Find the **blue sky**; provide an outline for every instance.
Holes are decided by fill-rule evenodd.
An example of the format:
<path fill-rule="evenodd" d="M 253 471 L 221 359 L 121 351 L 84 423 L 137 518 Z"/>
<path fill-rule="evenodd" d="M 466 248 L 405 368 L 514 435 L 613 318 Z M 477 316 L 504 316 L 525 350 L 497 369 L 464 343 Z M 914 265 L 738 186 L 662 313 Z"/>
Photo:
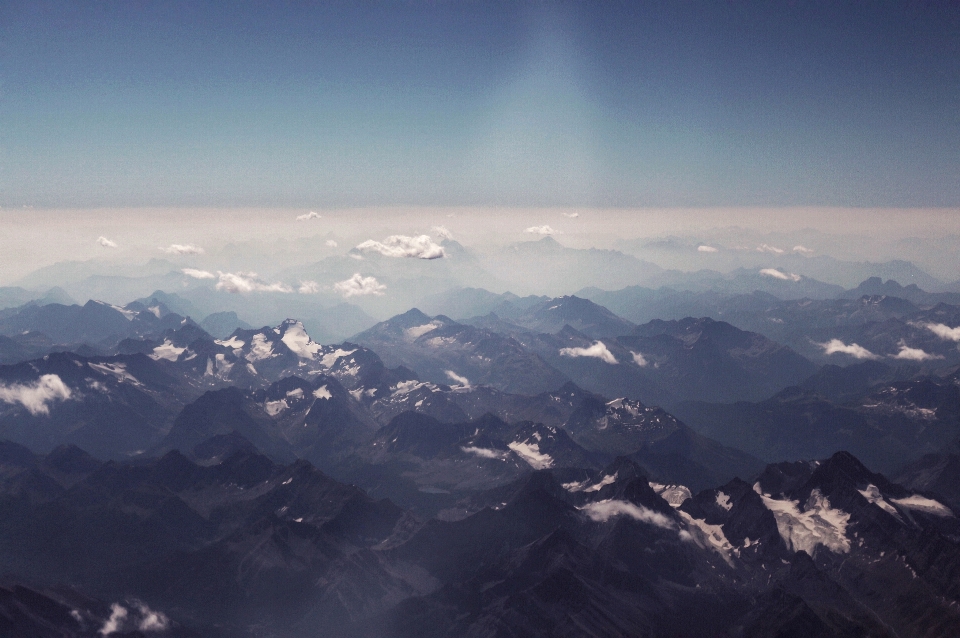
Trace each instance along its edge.
<path fill-rule="evenodd" d="M 960 4 L 953 2 L 528 2 L 300 2 L 0 2 L 0 207 L 272 206 L 338 207 L 392 205 L 563 206 L 959 206 L 960 197 Z"/>

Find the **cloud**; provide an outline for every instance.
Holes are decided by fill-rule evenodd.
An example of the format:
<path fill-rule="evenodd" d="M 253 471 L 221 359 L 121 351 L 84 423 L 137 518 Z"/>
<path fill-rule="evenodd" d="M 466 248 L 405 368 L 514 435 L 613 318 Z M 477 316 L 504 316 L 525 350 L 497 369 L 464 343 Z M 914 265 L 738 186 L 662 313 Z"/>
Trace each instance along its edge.
<path fill-rule="evenodd" d="M 647 366 L 649 362 L 645 358 L 641 353 L 631 351 L 632 358 L 635 364 L 641 367 Z"/>
<path fill-rule="evenodd" d="M 444 226 L 433 226 L 432 229 L 433 234 L 443 239 L 450 240 L 454 239 L 452 232 Z"/>
<path fill-rule="evenodd" d="M 762 244 L 755 249 L 760 252 L 764 252 L 776 254 L 783 254 L 784 250 L 776 247 L 765 244 Z"/>
<path fill-rule="evenodd" d="M 217 277 L 212 273 L 207 271 L 189 268 L 185 268 L 180 271 L 184 274 L 193 278 L 200 279 L 213 279 Z"/>
<path fill-rule="evenodd" d="M 71 398 L 72 393 L 69 387 L 65 385 L 59 376 L 54 374 L 47 374 L 41 376 L 35 383 L 27 385 L 19 384 L 4 385 L 0 383 L 0 401 L 11 404 L 20 403 L 34 416 L 50 414 L 48 404 L 58 400 L 67 400 Z"/>
<path fill-rule="evenodd" d="M 217 290 L 224 290 L 231 293 L 268 292 L 293 293 L 293 289 L 289 286 L 278 282 L 274 283 L 267 283 L 258 278 L 256 273 L 250 272 L 226 273 L 218 271 L 219 282 L 215 285 Z"/>
<path fill-rule="evenodd" d="M 570 218 L 576 218 L 580 217 L 578 212 L 573 212 L 569 213 L 565 212 L 564 213 L 560 213 L 565 217 Z"/>
<path fill-rule="evenodd" d="M 879 357 L 860 345 L 853 343 L 848 345 L 838 339 L 833 339 L 826 343 L 819 344 L 824 350 L 825 354 L 829 355 L 837 353 L 847 354 L 859 359 L 879 359 Z"/>
<path fill-rule="evenodd" d="M 374 251 L 388 257 L 403 258 L 436 259 L 446 257 L 444 249 L 433 241 L 429 236 L 423 235 L 412 237 L 401 235 L 393 235 L 380 242 L 373 240 L 368 240 L 356 246 L 356 249 L 363 251 Z"/>
<path fill-rule="evenodd" d="M 334 284 L 334 290 L 346 298 L 354 296 L 376 295 L 378 296 L 383 295 L 387 287 L 381 284 L 373 277 L 364 277 L 359 273 L 355 273 L 351 278 Z"/>
<path fill-rule="evenodd" d="M 943 356 L 930 354 L 922 350 L 908 347 L 903 340 L 899 343 L 900 351 L 895 355 L 889 355 L 893 358 L 904 360 L 917 361 L 922 361 L 939 359 L 943 359 Z"/>
<path fill-rule="evenodd" d="M 298 290 L 299 294 L 315 294 L 320 291 L 320 287 L 318 283 L 313 281 L 301 281 Z"/>
<path fill-rule="evenodd" d="M 325 245 L 328 247 L 335 248 L 339 245 L 338 244 L 335 240 L 332 239 L 326 240 Z"/>
<path fill-rule="evenodd" d="M 118 244 L 115 242 L 110 240 L 103 236 L 99 236 L 97 240 L 96 240 L 99 245 L 106 248 L 118 248 Z"/>
<path fill-rule="evenodd" d="M 119 632 L 128 615 L 128 610 L 118 603 L 111 604 L 111 615 L 99 631 L 100 635 L 107 636 L 110 634 Z"/>
<path fill-rule="evenodd" d="M 714 253 L 719 252 L 717 248 L 707 245 L 699 245 L 697 249 L 699 252 L 710 253 Z"/>
<path fill-rule="evenodd" d="M 551 235 L 562 234 L 562 231 L 554 229 L 548 225 L 544 225 L 540 226 L 535 226 L 527 228 L 524 232 L 527 233 L 542 235 L 546 236 Z"/>
<path fill-rule="evenodd" d="M 560 350 L 560 356 L 577 357 L 591 357 L 600 359 L 609 364 L 616 364 L 618 363 L 615 357 L 601 341 L 596 341 L 592 346 L 585 348 L 580 347 L 564 348 Z"/>
<path fill-rule="evenodd" d="M 960 326 L 952 328 L 942 323 L 935 324 L 931 323 L 921 324 L 921 325 L 935 334 L 942 339 L 953 341 L 960 342 Z"/>
<path fill-rule="evenodd" d="M 806 254 L 811 254 L 815 251 L 801 245 L 793 246 L 793 252 L 797 253 Z"/>
<path fill-rule="evenodd" d="M 202 254 L 205 252 L 203 248 L 192 244 L 187 244 L 183 245 L 179 244 L 172 244 L 167 247 L 160 247 L 159 250 L 168 254 L 177 255 L 193 255 Z"/>
<path fill-rule="evenodd" d="M 776 269 L 770 268 L 759 270 L 760 274 L 782 280 L 797 282 L 801 280 L 801 276 L 793 273 L 784 273 Z"/>
<path fill-rule="evenodd" d="M 675 529 L 673 521 L 666 516 L 660 513 L 624 500 L 606 500 L 587 504 L 581 510 L 592 520 L 598 522 L 605 522 L 616 516 L 625 515 L 639 521 L 667 529 Z"/>
<path fill-rule="evenodd" d="M 469 386 L 470 384 L 469 380 L 466 378 L 457 374 L 451 370 L 446 370 L 445 372 L 446 376 L 455 382 L 463 386 Z"/>
<path fill-rule="evenodd" d="M 141 618 L 138 624 L 139 631 L 163 631 L 167 629 L 169 625 L 169 620 L 166 615 L 161 612 L 152 610 L 148 606 L 141 602 L 137 602 L 136 605 L 141 615 Z"/>
<path fill-rule="evenodd" d="M 309 213 L 298 215 L 296 218 L 297 221 L 307 221 L 313 219 L 320 219 L 321 217 L 319 214 L 311 210 Z"/>

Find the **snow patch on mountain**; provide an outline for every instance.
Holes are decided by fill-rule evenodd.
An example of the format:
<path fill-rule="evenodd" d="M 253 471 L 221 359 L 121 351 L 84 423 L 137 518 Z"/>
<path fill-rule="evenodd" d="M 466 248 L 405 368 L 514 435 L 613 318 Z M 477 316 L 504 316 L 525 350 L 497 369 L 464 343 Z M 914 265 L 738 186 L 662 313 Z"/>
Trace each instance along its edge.
<path fill-rule="evenodd" d="M 267 414 L 271 416 L 275 416 L 289 407 L 285 398 L 277 401 L 268 401 L 264 403 L 264 409 Z"/>
<path fill-rule="evenodd" d="M 246 343 L 235 336 L 233 336 L 227 340 L 215 340 L 216 344 L 236 350 L 241 349 Z"/>
<path fill-rule="evenodd" d="M 678 510 L 679 514 L 685 523 L 690 540 L 700 547 L 706 549 L 712 549 L 722 556 L 728 564 L 733 565 L 731 555 L 735 550 L 723 532 L 721 525 L 710 525 L 704 520 L 695 518 L 686 512 Z"/>
<path fill-rule="evenodd" d="M 102 373 L 111 375 L 117 378 L 119 382 L 127 381 L 135 385 L 142 385 L 139 380 L 126 370 L 125 364 L 121 363 L 92 363 L 88 363 L 89 367 Z"/>
<path fill-rule="evenodd" d="M 899 520 L 902 520 L 900 514 L 883 496 L 877 487 L 870 483 L 864 490 L 858 490 L 861 495 L 869 502 L 876 505 Z"/>
<path fill-rule="evenodd" d="M 168 339 L 166 339 L 163 344 L 154 348 L 150 357 L 155 360 L 159 360 L 162 359 L 175 362 L 186 349 L 185 347 L 177 347 Z"/>
<path fill-rule="evenodd" d="M 930 514 L 941 517 L 953 517 L 954 515 L 950 509 L 937 501 L 915 494 L 910 496 L 900 499 L 891 499 L 892 502 L 904 508 Z"/>
<path fill-rule="evenodd" d="M 529 440 L 525 442 L 512 441 L 507 446 L 512 450 L 534 469 L 537 470 L 547 469 L 553 466 L 554 460 L 549 454 L 541 454 L 538 443 L 530 443 Z"/>
<path fill-rule="evenodd" d="M 325 353 L 320 360 L 320 364 L 328 369 L 333 366 L 339 358 L 353 354 L 357 350 L 345 350 L 338 348 L 330 352 Z"/>
<path fill-rule="evenodd" d="M 692 497 L 692 492 L 686 486 L 680 485 L 667 485 L 651 482 L 650 487 L 673 508 L 679 508 L 684 501 Z"/>
<path fill-rule="evenodd" d="M 297 321 L 287 324 L 282 338 L 281 339 L 286 346 L 301 358 L 312 360 L 323 347 L 310 339 L 301 322 Z"/>
<path fill-rule="evenodd" d="M 246 356 L 247 361 L 252 362 L 262 360 L 276 356 L 276 354 L 273 350 L 273 343 L 267 339 L 262 333 L 258 333 L 252 336 L 251 348 L 250 351 Z"/>
<path fill-rule="evenodd" d="M 755 483 L 754 489 L 761 497 L 765 505 L 774 515 L 780 535 L 791 551 L 802 550 L 813 556 L 815 549 L 819 544 L 836 553 L 846 553 L 850 551 L 850 541 L 846 535 L 846 528 L 850 518 L 850 514 L 830 506 L 829 499 L 821 494 L 818 489 L 813 489 L 802 510 L 798 501 L 775 499 L 761 492 L 759 483 Z"/>

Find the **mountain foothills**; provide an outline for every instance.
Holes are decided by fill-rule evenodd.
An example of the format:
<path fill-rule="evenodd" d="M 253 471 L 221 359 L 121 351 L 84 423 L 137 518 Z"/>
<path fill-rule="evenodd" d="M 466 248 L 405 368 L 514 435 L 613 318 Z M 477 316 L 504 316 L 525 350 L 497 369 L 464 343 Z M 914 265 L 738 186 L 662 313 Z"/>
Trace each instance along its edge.
<path fill-rule="evenodd" d="M 774 280 L 818 290 L 818 299 L 762 292 L 742 273 L 711 289 L 627 288 L 551 298 L 457 288 L 432 295 L 417 307 L 329 342 L 295 319 L 256 329 L 223 308 L 195 322 L 193 301 L 162 291 L 123 306 L 94 301 L 79 305 L 55 290 L 41 300 L 15 290 L 4 293 L 20 306 L 0 310 L 0 634 L 4 636 L 520 636 L 925 636 L 960 633 L 960 297 L 872 279 L 846 292 L 802 278 Z M 674 276 L 645 262 L 602 251 L 577 258 L 622 271 L 623 278 Z M 529 248 L 545 268 L 571 257 L 554 241 Z M 518 257 L 506 250 L 497 266 L 506 272 Z"/>

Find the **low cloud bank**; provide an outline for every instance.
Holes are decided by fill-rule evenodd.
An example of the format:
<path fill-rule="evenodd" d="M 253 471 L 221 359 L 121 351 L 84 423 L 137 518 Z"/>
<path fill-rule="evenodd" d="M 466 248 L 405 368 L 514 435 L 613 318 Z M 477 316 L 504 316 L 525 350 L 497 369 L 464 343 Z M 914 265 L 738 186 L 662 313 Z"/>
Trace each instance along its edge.
<path fill-rule="evenodd" d="M 527 228 L 524 232 L 527 233 L 536 234 L 544 236 L 562 234 L 562 231 L 555 229 L 548 225 L 543 225 L 541 226 L 535 226 Z"/>
<path fill-rule="evenodd" d="M 180 271 L 184 274 L 193 278 L 200 279 L 213 279 L 217 276 L 210 272 L 202 270 L 189 268 L 185 268 Z"/>
<path fill-rule="evenodd" d="M 59 400 L 67 400 L 71 398 L 72 393 L 69 387 L 65 385 L 59 376 L 54 374 L 47 374 L 42 376 L 34 383 L 26 385 L 22 384 L 0 385 L 0 401 L 10 404 L 20 403 L 34 416 L 49 414 L 49 404 Z"/>
<path fill-rule="evenodd" d="M 719 250 L 715 247 L 707 245 L 699 245 L 697 248 L 698 252 L 709 253 L 715 253 Z"/>
<path fill-rule="evenodd" d="M 942 323 L 935 324 L 931 323 L 923 324 L 924 327 L 932 332 L 942 339 L 951 341 L 960 342 L 960 326 L 952 328 Z"/>
<path fill-rule="evenodd" d="M 320 219 L 321 217 L 319 214 L 311 210 L 309 213 L 298 215 L 296 218 L 297 221 L 307 221 L 313 219 Z"/>
<path fill-rule="evenodd" d="M 624 515 L 642 522 L 666 529 L 676 529 L 673 521 L 665 515 L 642 506 L 636 505 L 628 501 L 618 500 L 606 500 L 585 505 L 581 510 L 592 520 L 598 522 L 606 522 L 614 517 Z"/>
<path fill-rule="evenodd" d="M 463 386 L 468 386 L 471 384 L 467 378 L 460 375 L 451 370 L 446 370 L 445 373 L 448 378 L 457 383 Z"/>
<path fill-rule="evenodd" d="M 278 282 L 272 283 L 268 283 L 261 280 L 256 273 L 250 272 L 226 273 L 218 271 L 218 276 L 219 280 L 215 289 L 235 293 L 266 292 L 293 293 L 293 289 L 289 286 Z"/>
<path fill-rule="evenodd" d="M 193 255 L 202 254 L 205 252 L 203 248 L 192 244 L 172 244 L 166 247 L 160 247 L 159 250 L 167 254 L 176 255 Z"/>
<path fill-rule="evenodd" d="M 580 347 L 566 348 L 560 349 L 560 356 L 577 357 L 588 357 L 597 358 L 609 364 L 616 364 L 618 363 L 615 357 L 609 350 L 604 343 L 598 341 L 586 348 Z"/>
<path fill-rule="evenodd" d="M 944 357 L 940 355 L 935 355 L 928 353 L 921 349 L 911 348 L 906 345 L 902 340 L 899 345 L 900 349 L 896 355 L 890 355 L 892 358 L 913 361 L 923 361 L 939 359 L 943 359 Z"/>
<path fill-rule="evenodd" d="M 381 284 L 372 276 L 368 277 L 364 277 L 359 273 L 355 273 L 351 278 L 334 284 L 334 290 L 345 298 L 370 295 L 382 296 L 387 287 Z"/>
<path fill-rule="evenodd" d="M 328 247 L 334 248 L 338 247 L 338 243 L 334 240 L 332 239 L 328 239 L 330 240 L 326 240 L 325 245 Z"/>
<path fill-rule="evenodd" d="M 301 281 L 298 290 L 299 294 L 317 294 L 320 290 L 320 286 L 317 282 L 313 281 Z"/>
<path fill-rule="evenodd" d="M 569 218 L 578 218 L 580 213 L 576 212 L 571 212 L 569 213 L 566 212 L 562 213 L 563 216 Z"/>
<path fill-rule="evenodd" d="M 387 257 L 400 258 L 416 258 L 429 260 L 447 257 L 444 249 L 433 241 L 428 235 L 423 235 L 412 237 L 401 235 L 388 236 L 383 242 L 368 240 L 356 246 L 356 250 L 377 252 Z"/>
<path fill-rule="evenodd" d="M 759 270 L 761 275 L 767 276 L 779 279 L 781 280 L 797 282 L 801 280 L 801 276 L 793 273 L 784 273 L 776 269 L 770 268 Z"/>
<path fill-rule="evenodd" d="M 635 352 L 631 351 L 631 355 L 633 360 L 635 364 L 641 367 L 646 367 L 649 363 L 642 354 L 643 353 Z"/>
<path fill-rule="evenodd" d="M 847 344 L 838 339 L 832 339 L 830 342 L 819 344 L 824 350 L 825 354 L 830 355 L 837 353 L 846 354 L 858 359 L 879 359 L 879 357 L 865 348 L 855 343 Z"/>

